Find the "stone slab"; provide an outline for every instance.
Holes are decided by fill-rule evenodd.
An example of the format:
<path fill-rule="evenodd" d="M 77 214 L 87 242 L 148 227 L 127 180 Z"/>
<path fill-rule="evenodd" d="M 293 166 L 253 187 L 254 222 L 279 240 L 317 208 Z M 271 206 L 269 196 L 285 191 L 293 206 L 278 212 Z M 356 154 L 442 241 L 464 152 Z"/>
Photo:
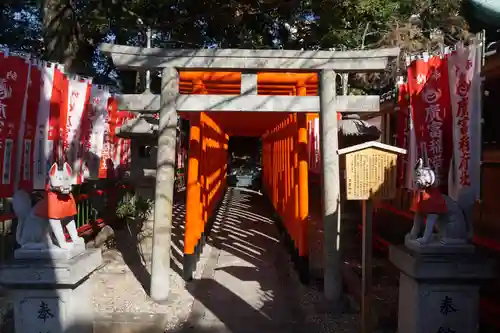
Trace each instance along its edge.
<path fill-rule="evenodd" d="M 14 306 L 15 333 L 31 332 L 70 333 L 91 333 L 93 320 L 92 293 L 92 287 L 91 282 L 87 280 L 83 280 L 79 285 L 74 288 L 54 289 L 36 289 L 38 285 L 32 285 L 32 289 L 11 289 L 10 292 L 12 302 Z"/>
<path fill-rule="evenodd" d="M 0 284 L 4 285 L 9 288 L 17 286 L 26 288 L 31 286 L 50 285 L 54 286 L 61 285 L 71 286 L 77 284 L 96 269 L 102 264 L 102 257 L 100 249 L 88 249 L 80 254 L 68 260 L 34 259 L 16 259 L 1 266 L 0 271 Z"/>
<path fill-rule="evenodd" d="M 176 101 L 176 109 L 180 112 L 203 112 L 207 111 L 226 112 L 314 112 L 319 112 L 319 96 L 275 96 L 253 95 L 185 95 L 180 94 Z"/>
<path fill-rule="evenodd" d="M 495 276 L 492 262 L 475 253 L 418 253 L 404 246 L 391 246 L 389 250 L 389 259 L 400 271 L 398 333 L 435 333 L 443 332 L 466 333 L 477 333 L 478 327 L 479 299 L 479 288 L 482 281 Z"/>
<path fill-rule="evenodd" d="M 162 314 L 150 313 L 130 313 L 119 313 L 99 314 L 94 320 L 94 333 L 133 333 L 156 332 L 160 333 L 165 331 L 166 324 L 166 316 Z"/>
<path fill-rule="evenodd" d="M 87 277 L 102 264 L 101 250 L 95 249 L 88 249 L 69 259 L 15 259 L 1 267 L 0 276 L 0 283 L 9 289 L 10 299 L 14 308 L 14 320 L 15 332 L 20 333 L 28 332 L 59 333 L 89 333 L 93 332 L 92 284 Z"/>
<path fill-rule="evenodd" d="M 135 47 L 103 43 L 99 49 L 106 55 L 111 55 L 114 64 L 120 68 L 161 68 L 168 67 L 201 69 L 199 68 L 222 69 L 275 69 L 302 70 L 306 69 L 313 70 L 330 69 L 338 71 L 379 71 L 385 69 L 389 58 L 397 57 L 400 52 L 400 48 L 392 48 L 357 51 L 313 51 L 281 50 L 254 50 L 232 49 L 216 49 L 212 50 L 202 49 L 168 49 Z"/>
<path fill-rule="evenodd" d="M 460 253 L 469 254 L 474 253 L 475 249 L 474 245 L 470 244 L 445 244 L 435 237 L 428 244 L 422 245 L 415 240 L 410 240 L 407 235 L 405 238 L 405 246 L 412 251 L 416 253 L 435 254 L 447 254 Z"/>
<path fill-rule="evenodd" d="M 443 332 L 466 333 L 476 333 L 478 329 L 479 291 L 479 285 L 474 285 L 439 283 L 421 283 L 402 273 L 400 277 L 399 294 L 399 304 L 398 333 L 436 333 Z"/>
<path fill-rule="evenodd" d="M 418 253 L 409 249 L 404 246 L 391 246 L 389 250 L 389 258 L 391 262 L 405 274 L 418 280 L 423 279 L 471 280 L 482 280 L 495 277 L 493 262 L 475 253 L 460 253 L 456 254 L 450 253 L 443 253 L 439 254 L 433 253 L 429 254 L 425 253 Z"/>
<path fill-rule="evenodd" d="M 160 108 L 161 104 L 161 96 L 158 94 L 145 93 L 143 94 L 122 94 L 117 96 L 118 108 L 120 110 L 128 110 L 131 112 L 142 112 L 146 111 L 153 112 L 158 112 Z"/>
<path fill-rule="evenodd" d="M 61 260 L 68 260 L 84 252 L 85 250 L 85 244 L 75 244 L 72 248 L 67 250 L 56 247 L 41 250 L 37 249 L 26 249 L 20 248 L 14 251 L 14 259 L 28 259 Z"/>
<path fill-rule="evenodd" d="M 275 111 L 280 112 L 319 112 L 319 102 L 318 97 L 312 96 L 269 96 L 247 95 L 236 96 L 232 95 L 180 95 L 177 100 L 177 104 L 176 109 L 181 112 L 184 111 L 194 112 L 205 111 L 228 111 L 232 112 L 236 111 L 269 112 Z M 160 95 L 148 94 L 125 94 L 119 96 L 119 109 L 124 110 L 155 113 L 159 111 L 161 100 Z M 377 112 L 380 107 L 380 100 L 379 96 L 363 96 L 349 95 L 347 96 L 337 96 L 335 108 L 340 112 Z M 125 132 L 144 133 L 152 133 L 157 130 L 157 125 L 149 123 L 145 120 L 134 119 L 116 131 L 121 135 Z"/>

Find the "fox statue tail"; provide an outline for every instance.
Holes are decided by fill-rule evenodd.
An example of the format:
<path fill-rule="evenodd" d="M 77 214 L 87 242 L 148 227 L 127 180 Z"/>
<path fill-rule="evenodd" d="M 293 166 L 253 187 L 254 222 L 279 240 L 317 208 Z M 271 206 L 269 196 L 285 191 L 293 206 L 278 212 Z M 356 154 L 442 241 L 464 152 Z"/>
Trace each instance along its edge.
<path fill-rule="evenodd" d="M 26 219 L 30 213 L 32 208 L 31 205 L 31 199 L 28 193 L 22 190 L 18 190 L 13 194 L 12 204 L 14 212 L 18 219 L 18 222 L 16 230 L 16 240 L 18 244 L 21 242 L 24 223 Z"/>

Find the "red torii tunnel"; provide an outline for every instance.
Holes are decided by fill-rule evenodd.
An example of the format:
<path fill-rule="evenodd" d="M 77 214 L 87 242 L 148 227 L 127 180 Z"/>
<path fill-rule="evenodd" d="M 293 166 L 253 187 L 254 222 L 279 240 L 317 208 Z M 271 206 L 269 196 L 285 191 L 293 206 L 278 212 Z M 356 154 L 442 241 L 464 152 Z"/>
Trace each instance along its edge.
<path fill-rule="evenodd" d="M 253 136 L 262 138 L 263 189 L 280 218 L 293 246 L 301 279 L 306 280 L 308 273 L 308 188 L 308 174 L 307 127 L 308 121 L 318 117 L 318 113 L 254 112 L 180 112 L 181 117 L 190 120 L 190 135 L 186 207 L 186 219 L 184 245 L 184 277 L 190 280 L 204 240 L 205 233 L 210 226 L 210 219 L 224 195 L 226 186 L 229 136 Z M 184 94 L 241 95 L 241 72 L 184 72 L 180 71 L 179 93 Z M 318 73 L 257 73 L 257 95 L 318 96 Z"/>

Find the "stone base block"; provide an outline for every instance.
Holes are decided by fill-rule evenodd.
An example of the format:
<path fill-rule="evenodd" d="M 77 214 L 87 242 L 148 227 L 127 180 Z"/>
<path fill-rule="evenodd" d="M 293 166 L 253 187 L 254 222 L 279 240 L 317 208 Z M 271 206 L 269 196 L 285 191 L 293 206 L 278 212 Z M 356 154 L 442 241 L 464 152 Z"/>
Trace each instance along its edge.
<path fill-rule="evenodd" d="M 162 314 L 144 313 L 113 313 L 109 314 L 99 314 L 94 321 L 94 333 L 146 333 L 144 332 L 153 333 L 161 333 L 165 332 L 165 327 L 167 327 L 166 316 Z"/>
<path fill-rule="evenodd" d="M 452 254 L 463 253 L 473 253 L 475 248 L 472 244 L 451 243 L 444 243 L 440 240 L 434 234 L 431 240 L 428 244 L 422 245 L 415 240 L 410 239 L 408 234 L 405 238 L 405 246 L 409 249 L 417 253 L 424 253 L 428 254 L 437 253 L 444 253 Z"/>
<path fill-rule="evenodd" d="M 490 279 L 494 277 L 494 272 L 492 266 L 492 262 L 484 259 L 481 255 L 474 253 L 418 253 L 403 246 L 391 246 L 389 252 L 389 258 L 391 262 L 405 274 L 418 280 L 431 280 L 444 279 L 461 281 Z"/>
<path fill-rule="evenodd" d="M 101 250 L 95 249 L 85 251 L 69 260 L 17 259 L 3 266 L 0 272 L 0 283 L 9 290 L 9 295 L 14 307 L 15 333 L 31 332 L 54 333 L 64 332 L 79 333 L 91 333 L 93 321 L 92 288 L 87 277 L 102 264 Z"/>
<path fill-rule="evenodd" d="M 67 250 L 56 247 L 45 249 L 26 249 L 20 248 L 14 251 L 14 259 L 40 259 L 63 260 L 68 260 L 84 252 L 85 250 L 85 244 L 75 244 L 72 248 Z"/>
<path fill-rule="evenodd" d="M 478 330 L 479 288 L 482 281 L 494 277 L 493 264 L 476 254 L 453 254 L 449 253 L 431 254 L 418 253 L 403 247 L 391 247 L 389 255 L 391 262 L 401 270 L 399 292 L 399 308 L 398 333 L 476 333 Z"/>
<path fill-rule="evenodd" d="M 443 332 L 466 333 L 472 333 L 477 332 L 478 326 L 479 290 L 479 285 L 473 285 L 421 283 L 404 274 L 401 274 L 399 287 L 398 328 L 398 333 L 436 333 Z"/>

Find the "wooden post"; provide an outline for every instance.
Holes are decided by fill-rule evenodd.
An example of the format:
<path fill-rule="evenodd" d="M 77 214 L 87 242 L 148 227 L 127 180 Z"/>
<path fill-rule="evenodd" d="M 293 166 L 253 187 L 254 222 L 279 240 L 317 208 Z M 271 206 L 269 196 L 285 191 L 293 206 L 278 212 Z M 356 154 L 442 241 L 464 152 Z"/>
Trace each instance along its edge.
<path fill-rule="evenodd" d="M 373 237 L 372 228 L 372 216 L 373 210 L 372 199 L 362 200 L 362 226 L 363 230 L 362 237 L 362 273 L 361 308 L 361 333 L 367 333 L 372 331 L 372 323 L 370 313 L 372 290 L 372 235 Z"/>
<path fill-rule="evenodd" d="M 372 141 L 338 150 L 338 155 L 345 155 L 346 175 L 346 200 L 362 200 L 362 253 L 361 308 L 361 333 L 372 332 L 373 326 L 371 314 L 372 282 L 372 228 L 373 200 L 389 200 L 394 198 L 396 191 L 396 183 L 397 171 L 396 167 L 398 154 L 405 154 L 406 150 L 378 142 Z"/>
<path fill-rule="evenodd" d="M 201 147 L 201 134 L 200 113 L 196 113 L 191 116 L 190 121 L 190 137 L 188 163 L 187 188 L 186 191 L 186 211 L 184 237 L 183 278 L 187 281 L 192 280 L 192 275 L 196 265 L 196 258 L 195 251 L 197 240 L 197 230 L 202 217 L 201 205 L 200 201 L 201 195 L 201 188 L 198 180 L 200 169 Z"/>
<path fill-rule="evenodd" d="M 339 157 L 337 153 L 338 147 L 338 129 L 337 110 L 335 109 L 336 95 L 336 73 L 332 70 L 322 70 L 319 75 L 320 113 L 320 126 L 322 170 L 323 214 L 324 236 L 324 256 L 325 260 L 324 269 L 324 291 L 326 299 L 331 303 L 334 311 L 341 310 L 342 284 L 341 275 L 340 238 L 340 202 L 339 179 Z"/>
<path fill-rule="evenodd" d="M 308 187 L 309 183 L 308 178 L 308 154 L 307 147 L 308 143 L 307 122 L 307 114 L 303 113 L 297 114 L 297 130 L 298 145 L 297 149 L 298 153 L 298 172 L 297 172 L 299 216 L 300 229 L 299 268 L 299 277 L 303 283 L 307 283 L 309 280 L 309 225 L 308 221 L 309 209 L 309 191 Z M 305 85 L 301 84 L 297 86 L 297 95 L 301 96 L 305 96 L 307 93 Z"/>
<path fill-rule="evenodd" d="M 159 303 L 167 301 L 170 289 L 170 258 L 173 198 L 175 177 L 175 156 L 177 116 L 176 107 L 176 98 L 178 94 L 178 71 L 174 68 L 164 68 L 162 74 L 162 86 L 158 141 L 155 198 L 153 236 L 151 283 L 150 295 L 154 301 Z"/>

